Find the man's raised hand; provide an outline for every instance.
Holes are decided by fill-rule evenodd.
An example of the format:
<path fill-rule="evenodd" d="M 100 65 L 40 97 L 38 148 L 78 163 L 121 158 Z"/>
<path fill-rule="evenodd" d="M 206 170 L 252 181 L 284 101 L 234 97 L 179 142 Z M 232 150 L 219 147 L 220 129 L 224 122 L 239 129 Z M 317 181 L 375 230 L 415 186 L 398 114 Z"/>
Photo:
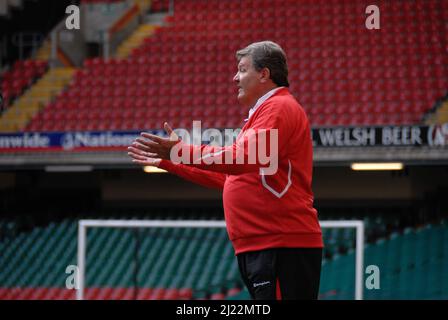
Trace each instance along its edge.
<path fill-rule="evenodd" d="M 168 134 L 170 138 L 164 138 L 145 132 L 141 133 L 141 137 L 137 138 L 133 143 L 128 149 L 129 150 L 128 155 L 132 157 L 134 162 L 145 165 L 159 166 L 161 159 L 170 160 L 170 156 L 171 148 L 175 145 L 180 142 L 180 140 L 168 123 L 164 122 L 164 129 Z"/>

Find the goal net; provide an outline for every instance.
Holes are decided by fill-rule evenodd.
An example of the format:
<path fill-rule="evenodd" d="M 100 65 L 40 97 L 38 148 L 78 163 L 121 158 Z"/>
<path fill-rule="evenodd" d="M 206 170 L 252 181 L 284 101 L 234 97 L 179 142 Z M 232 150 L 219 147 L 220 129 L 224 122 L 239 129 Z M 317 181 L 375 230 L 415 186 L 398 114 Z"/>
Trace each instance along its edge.
<path fill-rule="evenodd" d="M 77 300 L 90 299 L 204 299 L 211 298 L 222 299 L 243 289 L 234 253 L 225 229 L 225 221 L 209 220 L 80 220 L 78 224 L 78 248 L 77 259 L 78 273 Z M 322 270 L 320 299 L 337 298 L 340 290 L 343 294 L 338 298 L 363 300 L 364 222 L 356 220 L 320 221 L 324 233 L 325 253 Z M 342 255 L 334 246 L 339 241 L 346 241 L 347 251 Z M 345 283 L 333 284 L 332 281 L 341 280 L 339 267 L 346 273 Z M 347 297 L 347 290 L 351 291 Z"/>

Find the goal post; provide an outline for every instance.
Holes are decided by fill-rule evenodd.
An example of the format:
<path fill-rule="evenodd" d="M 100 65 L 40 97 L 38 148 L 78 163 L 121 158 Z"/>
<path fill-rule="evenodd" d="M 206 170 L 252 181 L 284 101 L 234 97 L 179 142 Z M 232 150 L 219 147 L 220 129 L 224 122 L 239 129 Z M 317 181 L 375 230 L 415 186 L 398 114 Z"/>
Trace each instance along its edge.
<path fill-rule="evenodd" d="M 78 223 L 78 246 L 77 255 L 78 277 L 78 289 L 76 293 L 77 300 L 84 300 L 85 279 L 86 253 L 87 229 L 90 228 L 226 228 L 225 221 L 201 220 L 80 220 Z M 320 221 L 321 228 L 356 228 L 356 233 L 355 252 L 356 256 L 355 265 L 355 300 L 363 300 L 363 280 L 364 258 L 364 222 L 361 220 L 339 220 L 335 221 Z"/>

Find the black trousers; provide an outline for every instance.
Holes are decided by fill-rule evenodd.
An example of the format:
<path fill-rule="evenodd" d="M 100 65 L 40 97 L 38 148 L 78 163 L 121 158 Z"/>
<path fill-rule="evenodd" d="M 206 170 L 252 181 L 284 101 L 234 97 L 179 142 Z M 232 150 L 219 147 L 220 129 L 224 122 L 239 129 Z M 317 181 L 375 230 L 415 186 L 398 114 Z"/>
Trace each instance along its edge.
<path fill-rule="evenodd" d="M 322 258 L 322 248 L 275 248 L 258 251 L 247 252 L 237 255 L 238 263 L 241 275 L 253 300 L 317 300 L 319 289 Z"/>

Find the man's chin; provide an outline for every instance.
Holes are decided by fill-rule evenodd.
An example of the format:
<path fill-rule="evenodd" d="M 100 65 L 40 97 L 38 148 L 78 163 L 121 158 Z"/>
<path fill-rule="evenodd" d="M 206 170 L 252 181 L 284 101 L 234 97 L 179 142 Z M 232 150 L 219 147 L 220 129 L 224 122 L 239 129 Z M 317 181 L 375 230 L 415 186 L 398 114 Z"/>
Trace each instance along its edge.
<path fill-rule="evenodd" d="M 239 93 L 237 97 L 237 99 L 240 104 L 244 104 L 245 98 L 245 97 L 243 93 Z"/>

